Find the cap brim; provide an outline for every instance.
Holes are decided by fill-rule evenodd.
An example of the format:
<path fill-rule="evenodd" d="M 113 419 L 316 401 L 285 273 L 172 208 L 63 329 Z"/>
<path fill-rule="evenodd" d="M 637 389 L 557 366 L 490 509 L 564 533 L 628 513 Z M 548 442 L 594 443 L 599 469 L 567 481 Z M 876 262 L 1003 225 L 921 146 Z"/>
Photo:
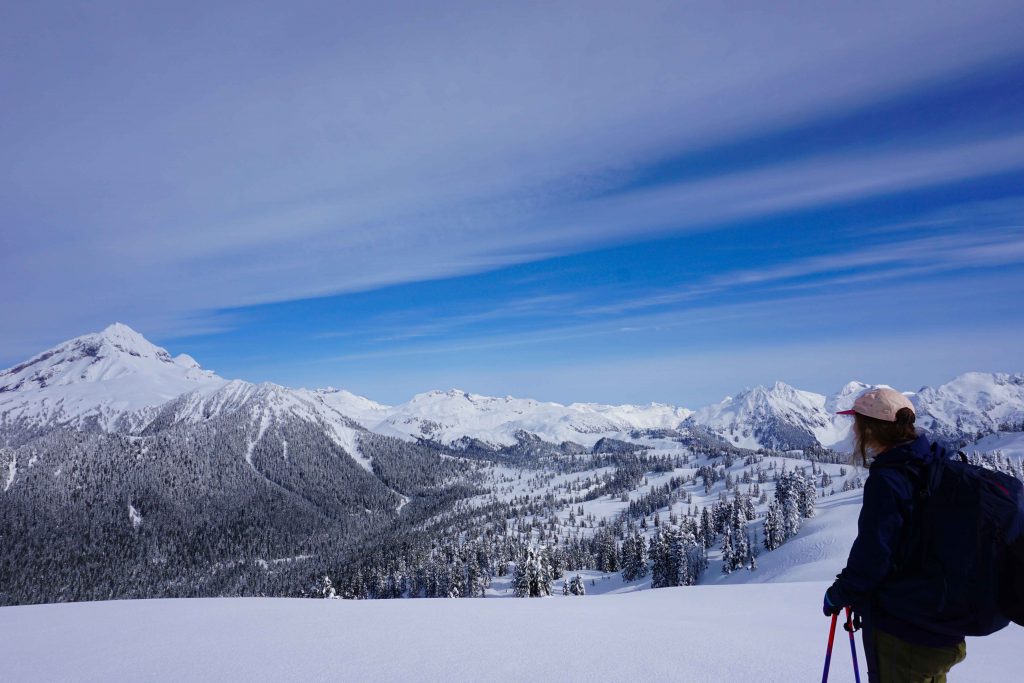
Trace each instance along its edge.
<path fill-rule="evenodd" d="M 849 410 L 839 411 L 835 414 L 842 415 L 855 415 L 856 411 L 852 409 Z"/>

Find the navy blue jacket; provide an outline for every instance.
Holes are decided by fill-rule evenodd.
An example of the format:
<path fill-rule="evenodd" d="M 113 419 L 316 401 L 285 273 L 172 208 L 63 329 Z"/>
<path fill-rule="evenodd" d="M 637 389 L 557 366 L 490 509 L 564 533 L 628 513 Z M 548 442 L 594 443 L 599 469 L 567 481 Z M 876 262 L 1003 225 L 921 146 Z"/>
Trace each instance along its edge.
<path fill-rule="evenodd" d="M 858 535 L 852 546 L 847 563 L 830 590 L 830 598 L 835 605 L 852 605 L 873 627 L 912 643 L 933 647 L 947 646 L 960 642 L 963 638 L 952 638 L 948 635 L 933 633 L 902 618 L 897 610 L 887 610 L 887 605 L 876 599 L 878 590 L 890 575 L 902 544 L 901 532 L 912 511 L 915 485 L 904 463 L 926 465 L 936 457 L 927 438 L 922 435 L 915 440 L 893 448 L 877 456 L 871 464 L 863 495 L 863 504 L 858 523 Z"/>

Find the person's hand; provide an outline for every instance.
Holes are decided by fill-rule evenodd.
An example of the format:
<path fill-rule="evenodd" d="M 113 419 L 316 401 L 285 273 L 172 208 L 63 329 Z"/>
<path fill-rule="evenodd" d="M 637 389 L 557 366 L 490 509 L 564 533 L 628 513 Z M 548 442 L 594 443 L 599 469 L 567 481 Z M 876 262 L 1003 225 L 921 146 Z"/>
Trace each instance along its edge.
<path fill-rule="evenodd" d="M 855 632 L 863 628 L 863 624 L 862 618 L 859 613 L 851 612 L 848 618 L 849 620 L 843 624 L 843 628 L 848 632 Z"/>
<path fill-rule="evenodd" d="M 823 614 L 826 616 L 831 616 L 839 614 L 843 606 L 838 604 L 832 595 L 833 591 L 831 587 L 824 593 L 823 604 Z"/>

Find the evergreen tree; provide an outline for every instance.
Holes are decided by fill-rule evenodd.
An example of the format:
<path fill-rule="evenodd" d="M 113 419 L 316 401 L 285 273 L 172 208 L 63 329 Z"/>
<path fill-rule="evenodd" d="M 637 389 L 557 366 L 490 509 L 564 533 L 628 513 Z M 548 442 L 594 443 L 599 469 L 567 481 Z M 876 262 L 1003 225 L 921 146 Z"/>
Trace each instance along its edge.
<path fill-rule="evenodd" d="M 803 477 L 798 475 L 796 482 L 797 487 L 799 515 L 804 518 L 810 518 L 814 516 L 817 493 L 813 478 L 809 477 Z"/>
<path fill-rule="evenodd" d="M 645 554 L 646 544 L 642 535 L 637 531 L 625 538 L 622 545 L 622 576 L 624 581 L 632 581 L 647 575 L 647 567 Z"/>
<path fill-rule="evenodd" d="M 541 597 L 551 595 L 551 585 L 552 581 L 551 570 L 544 558 L 544 552 L 538 552 L 531 546 L 526 550 L 522 559 L 516 566 L 516 570 L 513 580 L 513 588 L 515 597 Z"/>
<path fill-rule="evenodd" d="M 722 560 L 722 572 L 729 575 L 733 570 L 735 566 L 735 560 L 733 544 L 733 531 L 731 526 L 725 529 L 721 546 Z"/>
<path fill-rule="evenodd" d="M 529 568 L 529 563 L 532 559 L 532 551 L 528 551 L 528 555 L 516 563 L 513 581 L 513 590 L 515 597 L 531 597 L 531 578 Z"/>
<path fill-rule="evenodd" d="M 710 513 L 707 507 L 703 507 L 701 512 L 700 531 L 700 535 L 705 547 L 710 547 L 715 541 L 715 536 Z"/>
<path fill-rule="evenodd" d="M 764 526 L 764 547 L 770 551 L 775 549 L 782 545 L 785 540 L 785 530 L 779 505 L 777 501 L 772 501 L 769 505 L 765 519 Z"/>
<path fill-rule="evenodd" d="M 681 556 L 683 560 L 680 570 L 679 585 L 694 585 L 698 582 L 700 577 L 707 565 L 707 556 L 705 547 L 695 537 L 695 525 L 683 530 L 682 537 L 683 552 Z"/>
<path fill-rule="evenodd" d="M 795 496 L 790 496 L 785 499 L 782 509 L 782 515 L 784 531 L 784 539 L 787 540 L 796 535 L 799 531 L 801 523 L 801 517 L 798 502 Z"/>
<path fill-rule="evenodd" d="M 651 571 L 652 575 L 652 588 L 658 588 L 671 585 L 668 578 L 669 574 L 668 567 L 666 566 L 667 556 L 665 545 L 665 540 L 663 535 L 660 531 L 651 538 L 649 552 L 652 563 Z"/>

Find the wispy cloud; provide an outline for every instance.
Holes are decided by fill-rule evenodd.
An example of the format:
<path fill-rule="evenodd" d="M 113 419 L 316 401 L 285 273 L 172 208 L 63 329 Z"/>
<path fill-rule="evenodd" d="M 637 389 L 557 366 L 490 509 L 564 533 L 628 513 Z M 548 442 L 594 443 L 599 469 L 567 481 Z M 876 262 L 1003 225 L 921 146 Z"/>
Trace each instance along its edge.
<path fill-rule="evenodd" d="M 598 315 L 590 311 L 537 322 L 531 330 L 519 331 L 500 325 L 463 334 L 442 333 L 391 339 L 387 344 L 373 344 L 367 349 L 311 359 L 309 364 L 342 363 L 370 360 L 447 357 L 446 364 L 469 358 L 492 357 L 489 352 L 501 349 L 518 350 L 507 359 L 511 363 L 530 364 L 540 351 L 557 350 L 559 354 L 608 357 L 612 363 L 650 355 L 664 355 L 667 348 L 683 354 L 702 353 L 711 348 L 743 350 L 762 345 L 766 337 L 780 346 L 809 338 L 863 336 L 880 324 L 874 316 L 880 312 L 884 320 L 898 319 L 901 332 L 931 336 L 937 328 L 948 326 L 942 313 L 957 310 L 959 325 L 1021 327 L 1024 323 L 1011 316 L 1014 306 L 1011 299 L 992 295 L 979 306 L 979 293 L 996 292 L 1006 283 L 997 275 L 982 269 L 969 281 L 925 278 L 940 271 L 924 265 L 905 270 L 899 280 L 890 275 L 884 279 L 898 282 L 898 288 L 851 287 L 847 285 L 876 284 L 885 281 L 877 273 L 850 275 L 832 280 L 833 290 L 792 285 L 773 286 L 768 297 L 724 303 L 711 300 L 688 306 L 658 308 L 639 306 Z M 1009 284 L 1019 291 L 1024 284 L 1018 277 Z"/>
<path fill-rule="evenodd" d="M 521 3 L 467 7 L 399 3 L 400 21 L 374 3 L 297 3 L 285 9 L 241 5 L 195 6 L 188 22 L 153 21 L 152 9 L 131 3 L 78 12 L 70 23 L 57 11 L 26 3 L 6 13 L 0 32 L 4 125 L 0 138 L 8 162 L 0 172 L 0 201 L 5 247 L 0 257 L 0 318 L 16 322 L 18 333 L 6 328 L 1 341 L 10 352 L 123 318 L 159 333 L 180 332 L 209 311 L 467 274 L 649 235 L 936 185 L 1020 167 L 1024 143 L 1015 130 L 993 131 L 982 121 L 915 149 L 885 148 L 833 154 L 652 189 L 616 193 L 638 170 L 673 155 L 754 138 L 1021 57 L 1021 4 L 1002 0 L 905 2 L 900 5 L 791 2 L 764 14 L 714 4 L 638 3 L 627 12 L 607 3 Z"/>
<path fill-rule="evenodd" d="M 587 308 L 582 313 L 590 315 L 621 314 L 632 311 L 684 303 L 719 293 L 743 289 L 782 291 L 798 289 L 821 289 L 843 285 L 868 283 L 973 268 L 987 268 L 1024 263 L 1024 238 L 1020 229 L 1024 223 L 1024 206 L 1013 200 L 1012 205 L 1023 210 L 1020 215 L 1007 216 L 1009 225 L 983 228 L 976 231 L 963 230 L 952 233 L 927 235 L 911 239 L 885 240 L 874 244 L 870 238 L 863 241 L 869 246 L 811 257 L 795 257 L 781 264 L 767 267 L 725 271 L 671 290 Z M 979 215 L 968 207 L 959 221 L 978 219 Z"/>

